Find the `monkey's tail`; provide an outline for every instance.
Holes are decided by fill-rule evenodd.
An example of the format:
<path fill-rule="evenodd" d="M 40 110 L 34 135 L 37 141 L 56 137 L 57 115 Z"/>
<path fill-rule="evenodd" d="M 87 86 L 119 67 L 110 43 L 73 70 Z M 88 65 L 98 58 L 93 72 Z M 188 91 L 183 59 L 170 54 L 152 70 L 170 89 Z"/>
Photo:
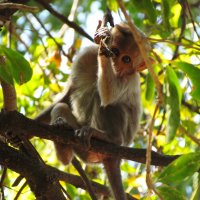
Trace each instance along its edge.
<path fill-rule="evenodd" d="M 105 170 L 109 180 L 109 182 L 111 186 L 113 194 L 116 200 L 126 200 L 126 196 L 124 191 L 122 181 L 120 167 L 120 160 L 115 158 L 108 158 L 110 159 L 105 159 L 103 162 Z"/>

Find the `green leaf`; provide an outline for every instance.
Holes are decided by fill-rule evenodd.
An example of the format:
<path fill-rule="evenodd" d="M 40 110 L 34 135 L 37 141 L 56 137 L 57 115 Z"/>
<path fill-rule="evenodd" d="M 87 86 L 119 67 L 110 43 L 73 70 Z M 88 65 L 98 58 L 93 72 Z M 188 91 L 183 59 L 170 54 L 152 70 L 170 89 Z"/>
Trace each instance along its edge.
<path fill-rule="evenodd" d="M 160 194 L 164 200 L 173 200 L 171 199 L 180 200 L 186 200 L 186 198 L 177 190 L 172 187 L 165 185 L 161 185 L 163 186 L 159 186 L 157 189 L 157 190 Z"/>
<path fill-rule="evenodd" d="M 193 121 L 189 119 L 185 120 L 183 120 L 181 121 L 184 126 L 185 128 L 186 126 L 187 131 L 191 134 L 196 134 L 198 125 Z"/>
<path fill-rule="evenodd" d="M 175 63 L 177 67 L 187 74 L 188 76 L 191 80 L 193 85 L 193 89 L 191 94 L 193 98 L 194 98 L 198 100 L 200 100 L 200 69 L 189 63 L 185 62 L 177 62 Z"/>
<path fill-rule="evenodd" d="M 152 78 L 151 77 L 150 73 L 148 73 L 146 77 L 146 86 L 145 97 L 147 101 L 152 101 L 153 97 L 154 99 L 154 94 L 155 84 Z"/>
<path fill-rule="evenodd" d="M 139 11 L 144 12 L 148 15 L 148 19 L 149 19 L 151 23 L 155 23 L 156 21 L 157 16 L 156 14 L 156 10 L 151 0 L 141 0 L 138 4 L 138 0 L 132 0 L 133 3 L 135 7 L 139 9 Z"/>
<path fill-rule="evenodd" d="M 155 23 L 156 21 L 157 16 L 156 15 L 156 11 L 153 4 L 151 0 L 147 0 L 143 1 L 143 2 L 146 14 L 148 15 L 150 22 Z"/>
<path fill-rule="evenodd" d="M 194 185 L 192 194 L 190 200 L 199 200 L 200 198 L 200 181 L 199 177 L 200 178 L 198 173 L 198 176 L 196 180 L 194 180 L 194 184 L 192 185 Z"/>
<path fill-rule="evenodd" d="M 163 17 L 162 15 L 164 25 L 168 32 L 170 29 L 170 25 L 169 21 L 170 13 L 170 8 L 169 1 L 167 0 L 162 0 L 162 10 L 163 12 L 162 13 Z"/>
<path fill-rule="evenodd" d="M 169 67 L 167 67 L 166 74 L 167 82 L 168 86 L 169 94 L 167 98 L 167 103 L 169 106 L 167 107 L 169 115 L 168 114 L 167 131 L 167 141 L 169 142 L 173 139 L 175 135 L 180 122 L 180 110 L 181 100 L 182 94 L 181 96 L 181 91 L 177 76 L 173 69 Z"/>
<path fill-rule="evenodd" d="M 14 84 L 12 76 L 9 69 L 10 69 L 10 64 L 6 58 L 4 58 L 6 57 L 2 55 L 0 51 L 0 78 L 6 82 L 12 85 Z"/>
<path fill-rule="evenodd" d="M 174 28 L 175 27 L 179 27 L 181 23 L 179 23 L 180 17 L 181 17 L 182 5 L 181 7 L 180 3 L 177 3 L 173 5 L 172 4 L 171 2 L 168 2 L 170 6 L 170 14 L 171 12 L 170 17 L 170 21 L 169 19 L 170 26 Z"/>
<path fill-rule="evenodd" d="M 113 11 L 117 12 L 118 8 L 118 4 L 117 1 L 109 0 L 107 2 L 107 4 L 110 10 L 111 9 Z"/>
<path fill-rule="evenodd" d="M 198 153 L 191 153 L 184 155 L 183 155 L 168 165 L 162 172 L 158 178 L 158 181 L 168 184 L 173 183 L 171 182 L 176 183 L 181 182 L 185 179 L 192 175 L 199 170 L 200 166 L 200 152 L 196 152 Z"/>
<path fill-rule="evenodd" d="M 19 53 L 18 52 L 11 49 L 7 48 L 3 46 L 0 46 L 0 54 L 5 57 L 6 61 L 4 67 L 7 70 L 3 70 L 1 71 L 7 71 L 7 75 L 8 74 L 14 78 L 17 83 L 21 85 L 21 84 L 25 83 L 31 79 L 32 75 L 32 70 L 28 61 Z M 11 82 L 2 78 L 6 81 L 10 83 Z M 2 75 L 3 77 L 4 72 L 2 72 L 1 76 Z"/>

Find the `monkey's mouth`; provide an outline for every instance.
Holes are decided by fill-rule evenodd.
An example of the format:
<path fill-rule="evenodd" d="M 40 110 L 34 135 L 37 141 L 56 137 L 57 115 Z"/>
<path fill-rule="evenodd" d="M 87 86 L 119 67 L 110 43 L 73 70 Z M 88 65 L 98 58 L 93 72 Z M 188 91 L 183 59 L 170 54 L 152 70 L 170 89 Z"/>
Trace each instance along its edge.
<path fill-rule="evenodd" d="M 136 71 L 136 72 L 140 72 L 146 69 L 147 69 L 147 67 L 145 61 L 142 62 L 138 65 L 135 67 Z M 149 60 L 150 64 L 154 64 L 155 62 L 155 60 L 153 58 L 149 57 Z"/>
<path fill-rule="evenodd" d="M 143 62 L 138 65 L 137 65 L 135 69 L 136 69 L 136 72 L 140 72 L 146 69 L 147 69 L 145 62 L 143 60 Z"/>

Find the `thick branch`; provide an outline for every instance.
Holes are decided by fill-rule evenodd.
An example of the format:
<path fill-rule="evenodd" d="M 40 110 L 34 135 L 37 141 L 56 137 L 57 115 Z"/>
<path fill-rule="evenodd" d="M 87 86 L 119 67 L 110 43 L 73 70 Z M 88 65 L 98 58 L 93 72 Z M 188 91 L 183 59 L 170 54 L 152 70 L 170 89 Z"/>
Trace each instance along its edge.
<path fill-rule="evenodd" d="M 21 174 L 24 178 L 25 177 L 32 190 L 35 194 L 38 199 L 45 199 L 52 200 L 56 199 L 63 200 L 65 199 L 62 194 L 61 189 L 57 183 L 57 180 L 61 180 L 73 185 L 78 188 L 87 189 L 85 184 L 80 176 L 70 174 L 61 171 L 53 167 L 45 165 L 41 165 L 37 162 L 33 161 L 33 159 L 22 152 L 10 147 L 4 143 L 0 142 L 0 164 L 7 167 L 16 172 Z M 111 193 L 108 187 L 105 186 L 93 181 L 91 181 L 92 188 L 95 193 L 100 195 L 104 195 L 105 198 L 111 197 Z M 127 196 L 128 200 L 133 200 L 136 198 L 132 198 L 128 193 Z"/>
<path fill-rule="evenodd" d="M 76 187 L 86 190 L 87 189 L 81 177 L 76 175 L 69 174 L 65 172 L 59 170 L 53 167 L 49 167 L 53 172 L 59 180 L 64 181 L 75 186 Z M 100 194 L 105 196 L 103 197 L 107 197 L 111 196 L 111 192 L 110 192 L 109 188 L 94 181 L 91 181 L 91 183 L 93 190 L 96 194 Z"/>
<path fill-rule="evenodd" d="M 11 169 L 12 170 L 20 174 L 25 177 L 36 197 L 36 198 L 41 199 L 55 200 L 56 199 L 65 200 L 65 198 L 62 193 L 57 180 L 50 180 L 51 176 L 51 171 L 47 169 L 46 165 L 42 165 L 38 162 L 33 161 L 30 157 L 28 157 L 23 153 L 12 148 L 8 146 L 4 143 L 0 141 L 0 164 Z"/>
<path fill-rule="evenodd" d="M 0 10 L 9 9 L 13 9 L 25 11 L 30 12 L 37 12 L 38 10 L 38 8 L 36 7 L 27 6 L 22 4 L 16 3 L 1 3 L 0 6 Z"/>
<path fill-rule="evenodd" d="M 0 132 L 11 131 L 15 134 L 24 134 L 26 137 L 35 136 L 54 141 L 61 142 L 67 144 L 71 144 L 79 148 L 84 150 L 85 148 L 82 143 L 81 139 L 74 136 L 74 131 L 63 127 L 56 127 L 38 122 L 27 118 L 21 114 L 17 112 L 13 111 L 13 112 L 0 113 Z M 134 161 L 142 163 L 145 163 L 146 159 L 146 149 L 142 149 L 123 147 L 106 142 L 102 141 L 92 138 L 91 141 L 91 146 L 89 150 L 92 151 L 97 152 L 111 156 L 117 157 Z M 167 165 L 179 156 L 169 156 L 160 154 L 152 151 L 152 158 L 151 165 L 163 166 Z"/>
<path fill-rule="evenodd" d="M 18 9 L 11 8 L 7 8 L 3 10 L 1 10 L 0 15 L 1 20 L 9 20 L 10 18 Z M 1 3 L 16 3 L 25 4 L 30 0 L 5 0 L 1 1 Z"/>

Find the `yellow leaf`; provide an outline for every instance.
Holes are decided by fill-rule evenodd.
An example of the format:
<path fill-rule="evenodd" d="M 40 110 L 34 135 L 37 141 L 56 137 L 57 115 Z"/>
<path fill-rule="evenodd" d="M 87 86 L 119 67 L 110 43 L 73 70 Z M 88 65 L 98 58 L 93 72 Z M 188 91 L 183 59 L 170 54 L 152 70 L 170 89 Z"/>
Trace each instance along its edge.
<path fill-rule="evenodd" d="M 61 56 L 59 51 L 55 51 L 52 56 L 47 60 L 50 62 L 54 62 L 55 63 L 57 68 L 59 68 L 61 63 Z"/>

